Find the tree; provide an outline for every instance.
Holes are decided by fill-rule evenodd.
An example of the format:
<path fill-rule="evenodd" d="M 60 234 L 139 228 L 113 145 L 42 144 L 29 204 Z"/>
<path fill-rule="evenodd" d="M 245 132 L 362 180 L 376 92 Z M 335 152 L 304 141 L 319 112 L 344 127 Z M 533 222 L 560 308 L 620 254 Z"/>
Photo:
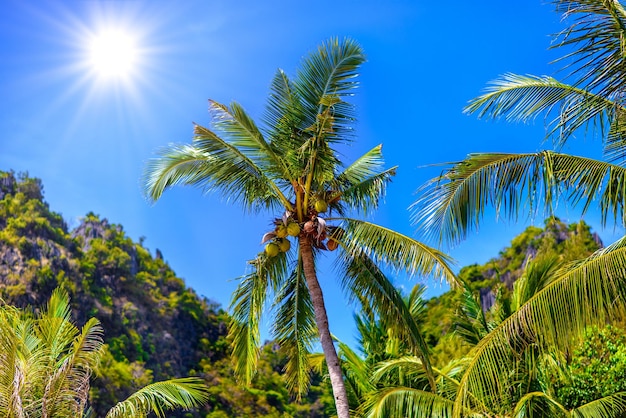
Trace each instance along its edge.
<path fill-rule="evenodd" d="M 522 276 L 515 284 L 512 292 L 500 293 L 491 311 L 485 316 L 476 297 L 467 289 L 457 319 L 458 334 L 474 347 L 465 358 L 456 359 L 441 367 L 433 367 L 437 374 L 437 392 L 425 391 L 418 377 L 424 375 L 420 360 L 414 357 L 393 358 L 378 364 L 371 376 L 370 387 L 381 382 L 390 382 L 389 377 L 401 375 L 406 377 L 396 384 L 385 385 L 370 393 L 362 408 L 368 417 L 406 416 L 423 417 L 571 417 L 622 417 L 626 411 L 626 395 L 618 381 L 602 383 L 606 376 L 622 376 L 623 370 L 622 345 L 605 351 L 611 362 L 620 365 L 617 369 L 593 365 L 585 376 L 579 376 L 582 361 L 578 358 L 571 366 L 566 366 L 565 355 L 580 343 L 578 337 L 588 330 L 588 324 L 601 324 L 608 317 L 624 316 L 624 302 L 616 302 L 614 307 L 610 301 L 616 301 L 613 283 L 605 283 L 601 266 L 612 262 L 601 258 L 619 257 L 624 244 L 598 251 L 588 258 L 572 264 L 560 265 L 555 257 L 534 260 L 528 264 Z M 574 283 L 581 293 L 596 290 L 584 301 L 592 306 L 588 309 L 579 304 L 575 292 L 561 291 Z M 599 354 L 609 337 L 585 345 L 585 350 Z M 563 401 L 568 395 L 583 400 L 576 403 Z M 596 385 L 602 390 L 581 392 L 583 386 L 587 389 Z"/>
<path fill-rule="evenodd" d="M 237 372 L 246 382 L 250 381 L 255 368 L 259 343 L 259 319 L 266 303 L 272 299 L 276 316 L 273 331 L 277 341 L 289 358 L 286 369 L 290 387 L 300 393 L 306 389 L 309 373 L 307 355 L 314 339 L 319 337 L 326 359 L 339 417 L 349 417 L 348 403 L 339 360 L 331 336 L 322 292 L 316 270 L 316 263 L 323 251 L 339 249 L 337 257 L 342 285 L 348 294 L 362 296 L 382 315 L 395 316 L 401 321 L 403 305 L 391 283 L 379 269 L 381 263 L 416 274 L 433 274 L 454 282 L 454 276 L 448 266 L 449 258 L 442 253 L 419 242 L 383 227 L 349 216 L 358 212 L 367 213 L 376 207 L 397 167 L 383 169 L 381 146 L 377 146 L 347 166 L 339 159 L 336 147 L 351 140 L 355 117 L 354 106 L 346 101 L 357 86 L 358 69 L 365 59 L 361 48 L 354 41 L 331 39 L 306 58 L 293 81 L 279 70 L 273 80 L 262 130 L 236 102 L 228 106 L 210 101 L 215 131 L 196 125 L 192 145 L 170 145 L 148 164 L 144 182 L 146 194 L 151 201 L 159 199 L 165 189 L 175 185 L 195 185 L 207 191 L 219 191 L 248 211 L 274 210 L 275 229 L 265 234 L 266 250 L 250 262 L 251 272 L 244 276 L 233 296 L 231 333 Z M 407 337 L 416 341 L 422 350 L 427 349 L 418 331 L 406 327 Z M 293 237 L 297 245 L 291 246 L 288 237 Z M 322 218 L 322 213 L 331 213 L 330 217 Z"/>
<path fill-rule="evenodd" d="M 423 187 L 424 193 L 414 207 L 414 218 L 429 235 L 450 242 L 457 242 L 480 223 L 485 210 L 489 206 L 514 218 L 529 206 L 532 214 L 542 203 L 549 213 L 559 198 L 563 198 L 575 205 L 582 205 L 583 213 L 597 202 L 604 222 L 612 218 L 623 225 L 626 219 L 624 212 L 626 176 L 623 160 L 626 155 L 626 122 L 624 104 L 626 88 L 624 45 L 626 11 L 618 1 L 583 0 L 579 1 L 554 0 L 557 10 L 573 23 L 558 36 L 557 47 L 568 47 L 567 52 L 561 60 L 567 71 L 566 83 L 551 77 L 524 76 L 509 74 L 494 82 L 485 94 L 471 101 L 465 111 L 485 116 L 516 121 L 529 121 L 542 113 L 549 122 L 548 137 L 553 139 L 555 150 L 521 154 L 471 154 L 466 159 L 450 166 L 442 175 Z M 549 284 L 497 327 L 477 345 L 471 365 L 461 381 L 455 405 L 455 414 L 472 402 L 470 394 L 486 394 L 496 402 L 503 399 L 502 387 L 507 385 L 505 362 L 498 363 L 513 354 L 516 346 L 539 343 L 540 349 L 554 348 L 564 349 L 589 326 L 600 325 L 623 318 L 626 308 L 623 303 L 626 290 L 624 278 L 626 237 L 588 258 L 559 271 Z M 577 133 L 585 133 L 589 128 L 602 135 L 604 159 L 599 160 L 560 153 L 559 149 Z M 528 405 L 539 405 L 547 398 L 528 394 Z M 608 407 L 601 401 L 596 408 Z M 612 400 L 623 405 L 623 400 Z"/>
<path fill-rule="evenodd" d="M 58 289 L 53 292 L 46 309 L 35 315 L 30 310 L 21 310 L 9 305 L 0 305 L 0 396 L 0 414 L 5 417 L 50 417 L 89 416 L 90 412 L 86 408 L 88 402 L 89 380 L 99 363 L 103 347 L 102 330 L 96 318 L 90 318 L 80 330 L 70 320 L 69 298 L 65 292 Z M 205 402 L 207 398 L 207 389 L 200 378 L 181 378 L 149 384 L 116 405 L 108 413 L 106 418 L 146 417 L 151 411 L 162 417 L 164 411 L 179 408 L 189 409 Z"/>
<path fill-rule="evenodd" d="M 527 203 L 533 213 L 543 199 L 546 210 L 551 211 L 556 201 L 563 196 L 574 204 L 582 204 L 583 213 L 597 201 L 604 222 L 612 218 L 621 223 L 625 222 L 623 189 L 626 184 L 626 170 L 623 165 L 626 154 L 626 110 L 624 103 L 626 88 L 626 65 L 623 40 L 626 36 L 626 11 L 618 1 L 588 0 L 554 0 L 555 8 L 573 23 L 557 37 L 556 47 L 566 47 L 568 51 L 561 60 L 568 72 L 567 83 L 548 76 L 526 76 L 506 74 L 492 84 L 484 94 L 472 100 L 465 110 L 468 114 L 478 112 L 480 117 L 504 118 L 510 121 L 529 121 L 543 114 L 548 122 L 548 137 L 552 138 L 556 149 L 533 153 L 513 154 L 492 153 L 470 154 L 466 159 L 451 166 L 440 176 L 423 187 L 424 192 L 414 206 L 414 221 L 430 235 L 453 242 L 463 239 L 469 230 L 477 227 L 488 205 L 515 218 Z M 599 160 L 560 153 L 560 148 L 577 133 L 585 133 L 591 128 L 601 135 L 605 160 Z"/>

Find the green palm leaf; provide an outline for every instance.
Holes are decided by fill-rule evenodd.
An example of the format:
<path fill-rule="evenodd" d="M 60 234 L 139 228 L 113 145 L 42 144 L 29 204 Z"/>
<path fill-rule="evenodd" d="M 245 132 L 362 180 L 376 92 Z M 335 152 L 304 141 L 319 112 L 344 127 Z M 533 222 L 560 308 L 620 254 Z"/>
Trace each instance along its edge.
<path fill-rule="evenodd" d="M 574 204 L 583 204 L 583 213 L 597 200 L 600 208 L 603 222 L 611 218 L 624 223 L 624 202 L 626 182 L 626 168 L 592 159 L 544 151 L 531 154 L 470 154 L 466 160 L 455 164 L 444 174 L 423 187 L 423 195 L 413 206 L 413 220 L 430 235 L 455 243 L 466 237 L 468 231 L 477 228 L 483 214 L 488 206 L 494 206 L 497 215 L 503 214 L 516 219 L 523 204 L 528 204 L 531 213 L 535 212 L 542 202 L 548 214 L 563 191 L 569 191 L 568 199 Z"/>
<path fill-rule="evenodd" d="M 148 385 L 133 394 L 125 400 L 117 404 L 107 413 L 106 418 L 138 418 L 147 417 L 148 413 L 153 412 L 159 417 L 165 417 L 164 411 L 170 410 L 178 408 L 189 409 L 198 406 L 207 401 L 209 396 L 206 385 L 201 379 L 189 377 L 159 382 Z"/>
<path fill-rule="evenodd" d="M 369 411 L 366 416 L 370 418 L 401 417 L 428 418 L 436 417 L 441 418 L 452 417 L 454 402 L 431 392 L 424 391 L 408 387 L 395 386 L 395 387 L 385 388 L 377 392 L 369 399 L 364 408 Z"/>
<path fill-rule="evenodd" d="M 360 404 L 365 395 L 376 389 L 372 382 L 371 370 L 367 362 L 345 343 L 339 342 L 339 352 L 342 362 L 342 366 L 349 393 L 352 397 L 351 404 Z"/>
<path fill-rule="evenodd" d="M 317 337 L 317 330 L 312 303 L 303 272 L 301 261 L 277 294 L 275 304 L 278 308 L 275 322 L 273 326 L 273 333 L 280 348 L 287 356 L 287 363 L 285 367 L 285 372 L 288 388 L 296 393 L 298 397 L 306 393 L 310 382 L 310 369 L 309 358 L 311 346 Z"/>
<path fill-rule="evenodd" d="M 624 413 L 626 413 L 626 392 L 619 392 L 587 403 L 571 411 L 571 416 L 578 418 L 617 417 L 622 417 Z"/>
<path fill-rule="evenodd" d="M 625 90 L 624 77 L 624 39 L 626 39 L 626 13 L 622 5 L 617 1 L 585 0 L 572 1 L 566 0 L 554 0 L 558 12 L 563 13 L 565 18 L 572 21 L 571 26 L 560 34 L 560 41 L 556 43 L 556 47 L 566 47 L 575 46 L 561 60 L 566 61 L 566 68 L 570 69 L 571 75 L 576 76 L 580 85 L 585 85 L 585 89 L 597 91 L 599 95 L 607 97 L 617 97 Z"/>
<path fill-rule="evenodd" d="M 382 143 L 364 154 L 347 167 L 337 176 L 336 180 L 339 186 L 337 189 L 341 190 L 345 188 L 340 186 L 345 184 L 348 185 L 359 184 L 380 172 L 384 165 L 384 162 L 382 152 Z"/>
<path fill-rule="evenodd" d="M 544 392 L 530 392 L 523 396 L 518 402 L 513 412 L 513 416 L 517 418 L 530 418 L 538 416 L 547 416 L 556 418 L 560 417 L 567 418 L 570 416 L 567 410 L 557 401 L 553 399 Z"/>
<path fill-rule="evenodd" d="M 605 323 L 609 320 L 620 320 L 625 316 L 626 278 L 626 237 L 614 244 L 597 252 L 587 259 L 572 265 L 558 272 L 552 281 L 532 297 L 508 318 L 481 340 L 472 352 L 473 357 L 461 381 L 456 403 L 455 415 L 460 416 L 462 410 L 472 406 L 471 395 L 487 401 L 487 406 L 506 405 L 508 401 L 508 390 L 511 385 L 509 361 L 531 344 L 565 350 L 580 333 L 589 325 Z"/>
<path fill-rule="evenodd" d="M 465 113 L 472 113 L 479 112 L 479 117 L 504 118 L 509 121 L 526 122 L 535 118 L 543 112 L 546 118 L 552 126 L 549 135 L 559 133 L 556 143 L 560 148 L 579 128 L 592 124 L 598 127 L 603 134 L 609 132 L 611 125 L 608 121 L 614 120 L 618 109 L 623 109 L 616 102 L 604 96 L 595 94 L 588 90 L 563 83 L 551 77 L 524 76 L 512 74 L 506 74 L 499 79 L 491 83 L 485 94 L 473 99 L 465 109 Z M 611 130 L 614 134 L 619 131 Z"/>
<path fill-rule="evenodd" d="M 233 351 L 232 356 L 236 375 L 246 383 L 250 383 L 254 374 L 259 355 L 260 336 L 259 329 L 259 323 L 270 291 L 277 289 L 286 273 L 286 256 L 284 252 L 275 257 L 268 257 L 263 254 L 259 255 L 256 259 L 249 262 L 252 269 L 250 273 L 242 277 L 239 285 L 233 295 L 230 308 L 232 314 L 229 335 L 232 340 Z"/>
<path fill-rule="evenodd" d="M 198 127 L 198 131 L 203 135 L 199 139 L 200 145 L 205 146 L 212 150 L 216 148 L 221 149 L 221 156 L 228 154 L 229 158 L 219 158 L 198 147 L 189 145 L 172 145 L 161 150 L 158 157 L 149 161 L 144 174 L 145 194 L 149 199 L 154 201 L 158 199 L 166 189 L 176 185 L 190 185 L 200 187 L 206 192 L 218 190 L 224 195 L 239 202 L 246 208 L 256 208 L 273 206 L 279 204 L 279 199 L 272 188 L 272 183 L 260 170 L 236 150 L 213 134 L 207 134 L 208 130 Z"/>
<path fill-rule="evenodd" d="M 325 99 L 329 97 L 336 97 L 340 99 L 351 94 L 353 89 L 359 85 L 356 79 L 359 66 L 366 60 L 361 48 L 357 43 L 349 39 L 339 40 L 335 38 L 322 44 L 317 51 L 309 55 L 302 63 L 293 84 L 301 101 L 304 116 L 302 130 L 312 126 L 317 122 L 318 115 L 322 115 L 325 105 Z M 331 142 L 337 140 L 345 140 L 350 133 L 355 119 L 354 108 L 352 104 L 341 100 L 333 104 L 334 132 L 327 137 Z"/>
<path fill-rule="evenodd" d="M 246 155 L 254 162 L 256 167 L 261 167 L 260 171 L 275 181 L 280 181 L 288 183 L 293 179 L 281 155 L 277 153 L 281 150 L 270 146 L 255 123 L 239 104 L 235 102 L 231 103 L 230 108 L 215 101 L 210 101 L 210 109 L 212 112 L 215 127 L 224 133 L 229 143 Z"/>
<path fill-rule="evenodd" d="M 385 194 L 386 186 L 391 180 L 391 177 L 395 175 L 397 166 L 381 171 L 383 166 L 382 149 L 382 145 L 379 145 L 366 153 L 347 167 L 336 178 L 331 184 L 331 188 L 339 192 L 330 196 L 331 200 L 335 197 L 341 197 L 340 203 L 344 203 L 352 209 L 359 210 L 366 214 L 370 211 L 377 208 L 380 198 Z M 339 213 L 343 215 L 345 212 L 344 208 L 338 207 Z"/>
<path fill-rule="evenodd" d="M 376 264 L 381 263 L 390 266 L 399 271 L 405 271 L 412 275 L 429 275 L 446 280 L 449 284 L 454 285 L 458 284 L 456 276 L 449 265 L 452 261 L 450 257 L 440 251 L 428 246 L 421 242 L 384 227 L 368 222 L 351 218 L 337 218 L 333 220 L 344 222 L 345 237 L 341 239 L 348 253 L 360 254 L 362 252 Z"/>
<path fill-rule="evenodd" d="M 410 351 L 420 358 L 432 390 L 436 391 L 435 379 L 430 364 L 428 348 L 424 340 L 417 323 L 413 317 L 409 308 L 404 302 L 398 291 L 377 266 L 375 262 L 363 252 L 357 253 L 347 253 L 343 253 L 344 259 L 340 261 L 343 272 L 342 286 L 352 294 L 358 294 L 380 317 L 382 323 L 391 328 L 400 335 L 409 346 Z"/>
<path fill-rule="evenodd" d="M 102 337 L 103 331 L 99 321 L 91 317 L 83 327 L 81 333 L 74 338 L 66 339 L 63 344 L 64 355 L 50 358 L 52 367 L 54 371 L 48 380 L 44 391 L 42 408 L 44 416 L 54 416 L 61 411 L 66 411 L 70 410 L 77 414 L 83 410 L 88 400 L 89 382 L 91 371 L 96 369 L 99 363 L 103 341 Z M 45 330 L 47 324 L 40 327 Z M 52 301 L 55 298 L 53 293 Z"/>

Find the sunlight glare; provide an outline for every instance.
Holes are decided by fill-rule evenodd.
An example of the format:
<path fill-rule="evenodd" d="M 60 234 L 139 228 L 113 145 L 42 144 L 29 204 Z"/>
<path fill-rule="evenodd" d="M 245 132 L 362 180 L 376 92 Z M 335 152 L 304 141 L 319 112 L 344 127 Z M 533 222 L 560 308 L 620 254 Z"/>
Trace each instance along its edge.
<path fill-rule="evenodd" d="M 92 68 L 98 75 L 108 78 L 112 77 L 119 78 L 123 78 L 128 77 L 135 67 L 138 55 L 137 47 L 134 39 L 129 33 L 119 30 L 110 30 L 99 33 L 92 38 L 89 47 L 89 61 Z"/>

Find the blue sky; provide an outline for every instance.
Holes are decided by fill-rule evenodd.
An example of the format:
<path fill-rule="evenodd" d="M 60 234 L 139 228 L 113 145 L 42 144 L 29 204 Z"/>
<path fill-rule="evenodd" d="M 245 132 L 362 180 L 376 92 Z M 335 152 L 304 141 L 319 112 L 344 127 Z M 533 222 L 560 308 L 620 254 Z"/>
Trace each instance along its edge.
<path fill-rule="evenodd" d="M 461 113 L 464 105 L 484 88 L 487 82 L 506 72 L 552 76 L 558 68 L 547 64 L 559 56 L 558 51 L 549 50 L 551 35 L 564 28 L 552 6 L 537 0 L 514 2 L 487 0 L 477 2 L 455 1 L 441 3 L 421 1 L 336 1 L 298 2 L 276 1 L 90 1 L 4 1 L 0 22 L 0 170 L 26 171 L 44 181 L 46 201 L 74 227 L 89 210 L 122 226 L 132 239 L 145 238 L 145 245 L 154 252 L 158 247 L 175 272 L 199 293 L 227 307 L 238 277 L 245 272 L 246 262 L 261 250 L 260 240 L 275 214 L 247 215 L 219 195 L 204 196 L 195 188 L 170 189 L 156 205 L 149 205 L 141 195 L 140 178 L 145 163 L 160 146 L 191 141 L 193 121 L 208 126 L 207 99 L 225 103 L 236 100 L 256 118 L 262 114 L 271 78 L 278 67 L 293 75 L 302 57 L 331 36 L 355 38 L 369 56 L 360 76 L 362 84 L 355 98 L 359 115 L 357 140 L 344 154 L 348 162 L 381 142 L 387 164 L 400 166 L 380 211 L 372 219 L 408 235 L 416 236 L 406 208 L 416 199 L 417 188 L 440 171 L 428 164 L 459 160 L 472 151 L 529 152 L 541 150 L 544 134 L 543 119 L 527 126 L 485 121 Z M 89 38 L 109 28 L 127 29 L 137 39 L 137 65 L 128 79 L 102 79 L 86 62 Z M 524 225 L 490 219 L 486 219 L 480 230 L 450 252 L 460 265 L 485 261 L 496 255 Z M 331 266 L 323 265 L 320 274 L 330 314 L 331 330 L 345 341 L 353 337 L 351 310 L 335 284 Z M 599 141 L 578 139 L 565 151 L 596 156 L 600 149 Z M 602 231 L 593 213 L 587 219 L 608 243 L 623 231 Z M 421 279 L 434 295 L 446 289 L 442 285 Z M 561 214 L 569 223 L 579 220 L 577 212 L 564 210 Z M 397 278 L 397 284 L 407 288 L 420 279 Z"/>

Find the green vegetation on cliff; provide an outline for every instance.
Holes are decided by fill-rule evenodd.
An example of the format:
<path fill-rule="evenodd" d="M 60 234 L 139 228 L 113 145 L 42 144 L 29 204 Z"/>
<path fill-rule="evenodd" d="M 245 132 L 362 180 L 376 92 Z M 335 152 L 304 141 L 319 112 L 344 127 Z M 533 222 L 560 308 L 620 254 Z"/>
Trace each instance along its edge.
<path fill-rule="evenodd" d="M 70 232 L 61 216 L 51 211 L 43 198 L 43 188 L 40 180 L 8 172 L 0 172 L 0 297 L 8 304 L 20 307 L 44 305 L 55 288 L 60 287 L 70 295 L 75 322 L 80 325 L 92 317 L 97 318 L 105 331 L 104 337 L 105 345 L 98 378 L 93 382 L 90 399 L 97 416 L 101 416 L 113 405 L 141 387 L 153 382 L 181 376 L 200 376 L 209 384 L 211 395 L 208 406 L 196 416 L 307 416 L 326 416 L 333 399 L 326 385 L 317 376 L 308 396 L 298 403 L 287 392 L 282 374 L 285 359 L 272 344 L 265 345 L 259 371 L 250 389 L 241 387 L 235 381 L 229 358 L 230 345 L 227 336 L 228 315 L 215 303 L 200 297 L 181 280 L 167 264 L 158 250 L 155 258 L 145 247 L 126 236 L 121 226 L 113 224 L 92 213 L 86 215 L 79 226 Z"/>
<path fill-rule="evenodd" d="M 509 246 L 500 251 L 498 256 L 481 265 L 475 264 L 463 267 L 459 273 L 459 278 L 465 283 L 468 290 L 477 298 L 484 312 L 489 310 L 496 301 L 498 293 L 508 294 L 513 288 L 513 284 L 521 275 L 529 260 L 537 258 L 546 259 L 555 258 L 560 262 L 565 263 L 584 258 L 603 246 L 600 239 L 584 221 L 567 225 L 557 218 L 550 218 L 545 221 L 544 228 L 530 226 L 512 240 Z M 427 301 L 425 318 L 422 327 L 425 338 L 433 351 L 433 357 L 439 365 L 468 352 L 469 348 L 454 332 L 455 320 L 465 294 L 461 291 L 450 291 Z"/>

